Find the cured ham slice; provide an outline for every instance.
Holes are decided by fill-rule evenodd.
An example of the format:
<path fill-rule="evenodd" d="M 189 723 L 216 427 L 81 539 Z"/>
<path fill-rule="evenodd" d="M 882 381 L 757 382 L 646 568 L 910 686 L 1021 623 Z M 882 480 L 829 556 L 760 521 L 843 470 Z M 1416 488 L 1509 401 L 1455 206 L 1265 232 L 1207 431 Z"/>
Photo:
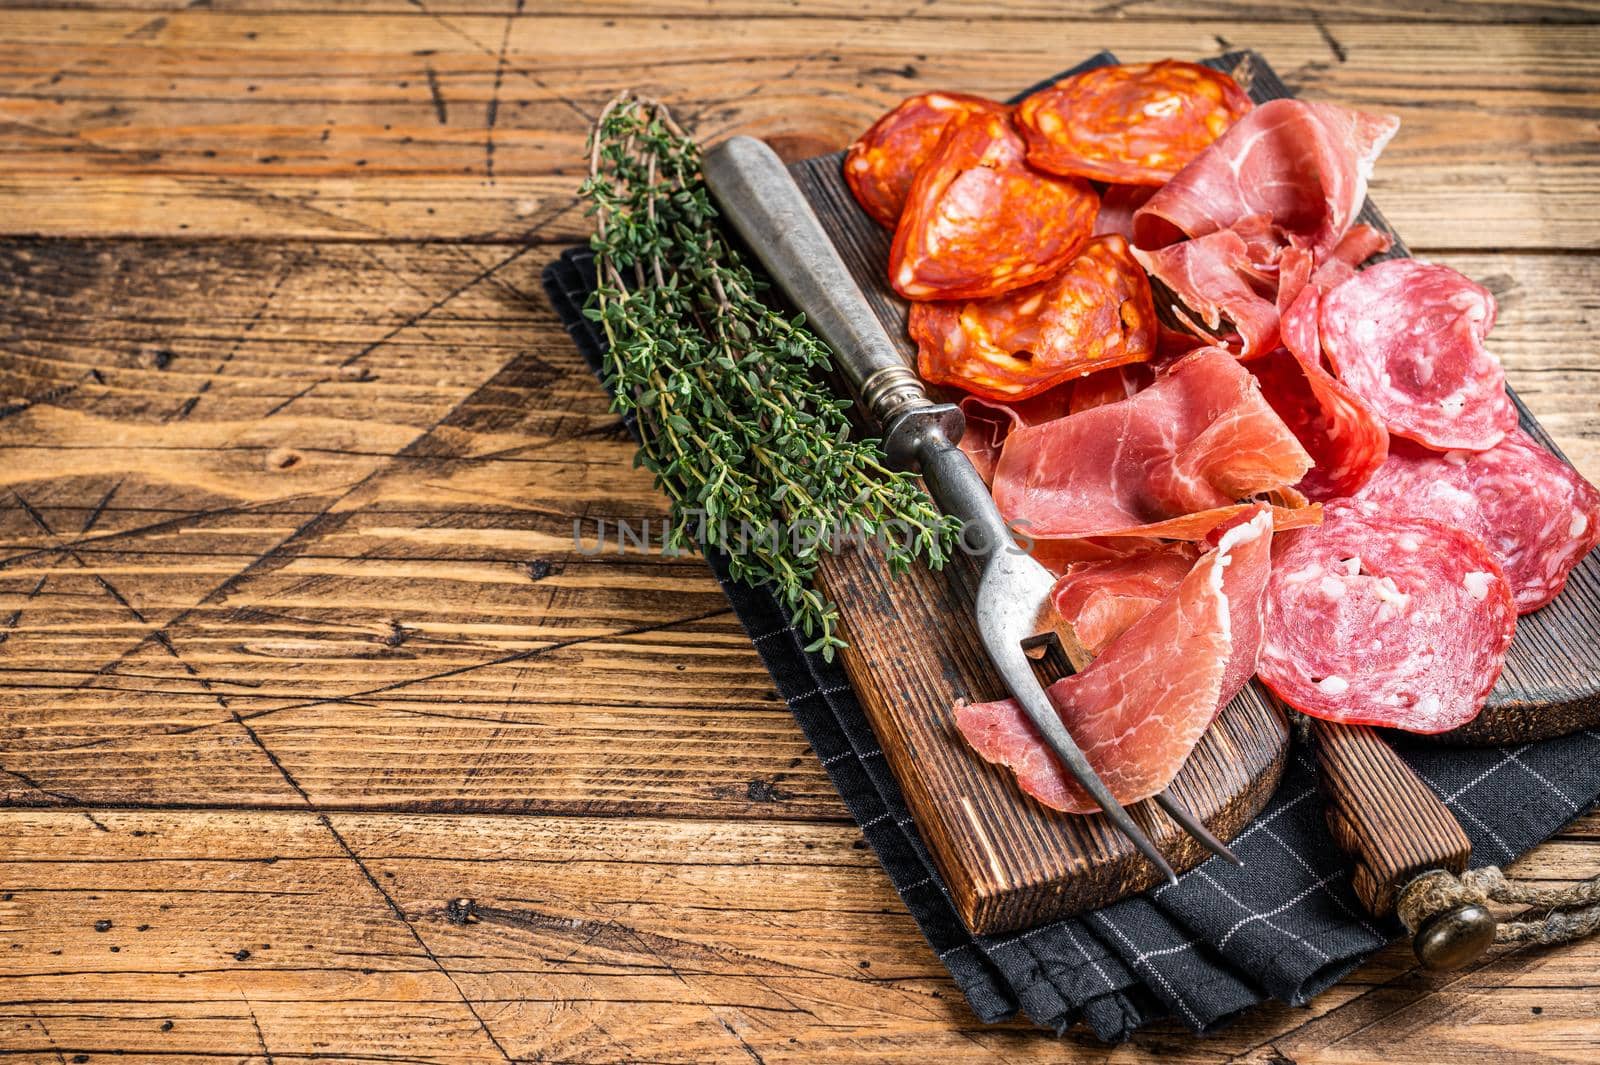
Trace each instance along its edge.
<path fill-rule="evenodd" d="M 1169 59 L 1149 64 L 1104 66 L 1073 75 L 1027 97 L 1018 106 L 1015 119 L 1028 143 L 1028 160 L 1034 166 L 1053 173 L 1123 184 L 1157 186 L 1169 180 L 1252 107 L 1250 99 L 1230 76 L 1207 67 Z"/>
<path fill-rule="evenodd" d="M 956 93 L 930 92 L 909 97 L 881 118 L 850 146 L 844 164 L 843 173 L 858 203 L 879 223 L 893 230 L 901 214 L 916 173 L 932 153 L 952 117 L 973 113 L 1009 114 L 1009 107 L 980 97 Z"/>
<path fill-rule="evenodd" d="M 1079 379 L 1072 384 L 1068 413 L 1077 413 L 1129 398 L 1153 382 L 1157 373 L 1148 362 L 1138 362 L 1098 371 Z"/>
<path fill-rule="evenodd" d="M 1115 184 L 1107 187 L 1101 193 L 1100 207 L 1094 227 L 1095 235 L 1116 234 L 1131 242 L 1133 215 L 1156 191 L 1154 187 L 1148 186 Z"/>
<path fill-rule="evenodd" d="M 987 484 L 992 480 L 993 471 L 1005 439 L 1014 428 L 1042 423 L 1064 416 L 1073 409 L 1075 382 L 1069 382 L 1038 395 L 1017 401 L 992 400 L 974 396 L 965 396 L 958 404 L 966 420 L 966 428 L 959 444 Z"/>
<path fill-rule="evenodd" d="M 994 474 L 993 493 L 1001 513 L 1036 539 L 1066 539 L 1114 535 L 1149 535 L 1189 539 L 1201 539 L 1223 519 L 1237 515 L 1241 500 L 1299 482 L 1311 465 L 1311 458 L 1263 398 L 1253 377 L 1227 352 L 1212 347 L 1186 355 L 1147 388 L 1130 397 L 1041 425 L 1016 429 L 1007 440 Z"/>
<path fill-rule="evenodd" d="M 1159 793 L 1170 783 L 1222 705 L 1238 691 L 1231 679 L 1242 669 L 1250 676 L 1259 648 L 1261 615 L 1268 572 L 1272 527 L 1270 513 L 1260 507 L 1253 517 L 1224 532 L 1218 545 L 1194 563 L 1161 600 L 1123 630 L 1084 671 L 1054 682 L 1047 691 L 1063 722 L 1094 769 L 1120 803 L 1132 803 Z M 985 760 L 1012 768 L 1022 789 L 1049 807 L 1073 813 L 1095 813 L 1099 808 L 1066 774 L 1014 701 L 957 706 L 957 725 L 969 744 Z"/>
<path fill-rule="evenodd" d="M 1482 343 L 1495 321 L 1496 305 L 1491 293 L 1452 269 L 1408 259 L 1380 262 L 1345 281 L 1322 298 L 1318 322 L 1320 342 L 1341 381 L 1370 405 L 1391 432 L 1436 449 L 1487 450 L 1517 424 L 1517 412 L 1505 390 L 1503 369 Z"/>
<path fill-rule="evenodd" d="M 1281 261 L 1278 300 L 1282 348 L 1249 365 L 1262 385 L 1263 394 L 1315 460 L 1314 467 L 1296 487 L 1313 499 L 1324 500 L 1353 494 L 1383 464 L 1389 452 L 1389 433 L 1370 406 L 1324 368 L 1317 324 L 1323 292 L 1353 275 L 1355 269 L 1341 255 L 1358 255 L 1362 259 L 1389 246 L 1388 238 L 1370 227 L 1357 226 L 1330 259 L 1314 269 L 1312 253 L 1300 248 L 1286 249 Z"/>
<path fill-rule="evenodd" d="M 1090 237 L 1100 204 L 1096 193 L 1084 180 L 1045 174 L 1027 167 L 1022 140 L 1004 114 L 972 113 L 952 119 L 932 154 L 916 173 L 895 232 L 889 260 L 889 281 L 899 294 L 910 300 L 982 298 L 1001 294 L 1050 278 L 1072 260 Z"/>
<path fill-rule="evenodd" d="M 1308 362 L 1297 353 L 1281 347 L 1268 356 L 1247 364 L 1260 383 L 1263 395 L 1316 463 L 1294 487 L 1310 498 L 1319 501 L 1348 496 L 1364 485 L 1383 464 L 1389 453 L 1389 436 L 1382 423 L 1365 403 L 1316 362 Z"/>
<path fill-rule="evenodd" d="M 1432 520 L 1402 516 L 1367 501 L 1337 501 L 1326 505 L 1322 526 L 1293 533 L 1280 544 L 1268 588 L 1266 629 L 1258 675 L 1285 701 L 1308 714 L 1333 721 L 1394 727 L 1421 733 L 1437 733 L 1461 726 L 1476 717 L 1499 675 L 1515 629 L 1516 610 L 1509 583 L 1483 542 L 1461 529 Z"/>
<path fill-rule="evenodd" d="M 918 345 L 918 374 L 929 383 L 955 387 L 991 399 L 1021 399 L 1099 369 L 1150 359 L 1156 348 L 1156 322 L 1149 284 L 1122 237 L 1113 235 L 1093 238 L 1057 275 L 1039 284 L 986 299 L 914 303 L 909 314 L 909 333 Z"/>
<path fill-rule="evenodd" d="M 1250 358 L 1271 350 L 1278 344 L 1278 314 L 1273 298 L 1275 284 L 1269 281 L 1252 284 L 1252 274 L 1262 274 L 1252 256 L 1252 248 L 1238 231 L 1227 228 L 1192 240 L 1182 241 L 1154 251 L 1136 253 L 1139 261 L 1209 327 L 1210 335 L 1220 330 L 1225 318 L 1242 337 L 1241 357 Z"/>
<path fill-rule="evenodd" d="M 1250 216 L 1265 215 L 1294 243 L 1322 254 L 1332 251 L 1350 227 L 1364 200 L 1368 179 L 1377 156 L 1398 128 L 1397 118 L 1358 112 L 1330 104 L 1281 99 L 1262 104 L 1235 124 L 1156 193 L 1134 216 L 1135 245 L 1146 250 L 1230 228 Z"/>
<path fill-rule="evenodd" d="M 1568 465 L 1519 428 L 1511 431 L 1498 445 L 1484 452 L 1436 452 L 1403 442 L 1358 496 L 1393 513 L 1432 519 L 1464 530 L 1480 539 L 1506 574 L 1519 613 L 1527 613 L 1548 604 L 1561 591 L 1571 570 L 1600 540 L 1600 492 Z"/>
<path fill-rule="evenodd" d="M 1165 544 L 1153 550 L 1124 557 L 1074 563 L 1066 567 L 1052 592 L 1052 599 L 1063 620 L 1071 626 L 1079 642 L 1092 655 L 1099 655 L 1111 642 L 1163 601 L 1193 568 L 1201 552 L 1197 544 L 1179 541 Z"/>

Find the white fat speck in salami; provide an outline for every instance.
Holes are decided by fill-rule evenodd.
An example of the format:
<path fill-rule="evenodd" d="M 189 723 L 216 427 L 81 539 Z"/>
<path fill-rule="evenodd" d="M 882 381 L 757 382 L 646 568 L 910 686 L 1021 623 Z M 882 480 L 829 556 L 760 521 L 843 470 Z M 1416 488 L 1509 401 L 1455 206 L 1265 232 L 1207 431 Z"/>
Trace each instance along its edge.
<path fill-rule="evenodd" d="M 1408 258 L 1377 263 L 1338 285 L 1322 299 L 1319 323 L 1320 340 L 1342 383 L 1368 403 L 1392 433 L 1437 449 L 1484 450 L 1494 446 L 1517 422 L 1516 410 L 1505 390 L 1502 367 L 1482 342 L 1495 321 L 1496 308 L 1493 294 L 1452 269 Z"/>
<path fill-rule="evenodd" d="M 1378 505 L 1391 513 L 1431 519 L 1463 529 L 1482 541 L 1509 581 L 1520 614 L 1545 606 L 1560 592 L 1571 570 L 1600 540 L 1600 491 L 1521 429 L 1514 429 L 1496 446 L 1486 451 L 1437 453 L 1402 441 L 1396 444 L 1388 459 L 1355 497 Z"/>
<path fill-rule="evenodd" d="M 1258 675 L 1284 700 L 1307 714 L 1329 720 L 1435 733 L 1458 727 L 1475 718 L 1498 678 L 1515 629 L 1516 609 L 1508 582 L 1482 542 L 1465 531 L 1432 520 L 1398 515 L 1366 501 L 1340 500 L 1325 504 L 1323 525 L 1284 534 L 1274 549 L 1274 573 L 1268 584 L 1266 629 Z M 1319 578 L 1289 582 L 1280 576 L 1315 569 Z M 1329 582 L 1343 585 L 1341 595 L 1326 595 Z M 1410 551 L 1400 545 L 1404 537 L 1419 545 Z"/>

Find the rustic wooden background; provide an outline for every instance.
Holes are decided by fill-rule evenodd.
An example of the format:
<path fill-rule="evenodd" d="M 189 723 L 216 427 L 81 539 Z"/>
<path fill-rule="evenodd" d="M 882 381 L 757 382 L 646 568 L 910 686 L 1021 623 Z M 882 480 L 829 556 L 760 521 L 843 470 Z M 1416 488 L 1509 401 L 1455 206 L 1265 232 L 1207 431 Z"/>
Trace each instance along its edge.
<path fill-rule="evenodd" d="M 975 0 L 602 0 L 580 4 L 516 0 L 78 0 L 55 7 L 0 4 L 0 972 L 0 1052 L 10 1060 L 666 1061 L 1137 1060 L 1288 1062 L 1593 1061 L 1600 1036 L 1600 944 L 1507 952 L 1458 975 L 1426 976 L 1392 949 L 1305 1010 L 1265 1007 L 1209 1041 L 1159 1026 L 1121 1049 L 974 1022 L 876 867 L 711 580 L 696 560 L 580 555 L 571 548 L 573 517 L 662 515 L 662 504 L 537 288 L 538 269 L 587 227 L 573 196 L 586 120 L 613 90 L 631 85 L 668 97 L 705 136 L 754 131 L 795 157 L 838 147 L 900 96 L 931 86 L 1003 95 L 1106 46 L 1130 60 L 1258 47 L 1301 94 L 1403 115 L 1372 192 L 1414 248 L 1487 282 L 1503 303 L 1494 342 L 1520 392 L 1587 475 L 1600 480 L 1600 9 L 1571 1 L 1018 0 L 1000 13 Z M 1520 864 L 1521 873 L 1559 883 L 1600 869 L 1600 817 L 1589 815 Z M 456 924 L 448 902 L 463 895 L 494 909 L 489 920 Z"/>

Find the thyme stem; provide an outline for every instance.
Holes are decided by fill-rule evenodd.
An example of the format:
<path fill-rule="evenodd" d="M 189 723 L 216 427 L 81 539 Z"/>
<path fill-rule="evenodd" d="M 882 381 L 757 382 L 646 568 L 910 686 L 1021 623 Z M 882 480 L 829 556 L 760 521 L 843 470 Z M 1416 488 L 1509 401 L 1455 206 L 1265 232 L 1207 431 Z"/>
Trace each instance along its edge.
<path fill-rule="evenodd" d="M 590 135 L 588 177 L 581 190 L 597 223 L 593 240 L 599 283 L 584 311 L 608 340 L 606 371 L 615 410 L 637 415 L 642 443 L 637 457 L 671 498 L 670 548 L 711 544 L 728 552 L 732 576 L 751 585 L 770 584 L 813 649 L 828 658 L 841 646 L 838 609 L 812 586 L 821 555 L 839 542 L 877 539 L 896 573 L 918 558 L 936 568 L 946 561 L 954 543 L 955 524 L 937 512 L 913 477 L 885 469 L 878 440 L 850 440 L 847 404 L 817 382 L 831 355 L 799 318 L 788 320 L 760 297 L 765 287 L 723 235 L 701 177 L 699 148 L 660 103 L 625 92 L 606 105 Z"/>

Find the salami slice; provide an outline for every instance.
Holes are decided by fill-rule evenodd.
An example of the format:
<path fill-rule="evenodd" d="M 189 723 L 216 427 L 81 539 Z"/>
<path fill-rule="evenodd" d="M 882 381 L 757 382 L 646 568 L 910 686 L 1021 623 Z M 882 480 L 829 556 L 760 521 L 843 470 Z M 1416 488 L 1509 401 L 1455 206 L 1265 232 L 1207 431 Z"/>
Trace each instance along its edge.
<path fill-rule="evenodd" d="M 1086 181 L 1041 173 L 1027 166 L 1022 140 L 1004 115 L 977 113 L 953 118 L 927 162 L 917 172 L 896 230 L 889 258 L 889 278 L 896 291 L 910 300 L 967 299 L 999 295 L 1050 278 L 1073 259 L 1090 237 L 1099 208 L 1098 196 Z"/>
<path fill-rule="evenodd" d="M 1429 518 L 1463 529 L 1482 540 L 1509 580 L 1519 613 L 1527 613 L 1546 605 L 1560 592 L 1571 570 L 1600 540 L 1600 492 L 1572 468 L 1517 427 L 1493 448 L 1482 452 L 1436 452 L 1402 442 L 1358 496 L 1394 513 Z"/>
<path fill-rule="evenodd" d="M 1462 530 L 1433 520 L 1400 516 L 1366 501 L 1336 501 L 1325 505 L 1323 525 L 1281 537 L 1268 587 L 1266 629 L 1258 674 L 1281 698 L 1307 714 L 1329 720 L 1435 733 L 1461 726 L 1476 717 L 1498 677 L 1515 630 L 1516 610 L 1508 581 L 1482 541 Z"/>
<path fill-rule="evenodd" d="M 1050 172 L 1121 184 L 1158 186 L 1168 181 L 1252 107 L 1250 99 L 1229 75 L 1196 64 L 1169 60 L 1149 64 L 1105 66 L 1068 77 L 1024 99 L 1015 116 L 1027 141 L 1029 163 Z"/>
<path fill-rule="evenodd" d="M 932 153 L 952 117 L 973 113 L 1009 114 L 1009 107 L 981 97 L 957 93 L 929 92 L 907 98 L 871 126 L 849 147 L 842 172 L 860 206 L 879 223 L 894 230 L 917 171 Z"/>
<path fill-rule="evenodd" d="M 1148 360 L 1156 349 L 1156 320 L 1148 281 L 1121 236 L 1095 237 L 1055 278 L 987 300 L 919 302 L 910 308 L 909 333 L 918 346 L 918 369 L 928 383 L 952 386 L 990 399 L 1018 399 L 1042 393 L 1059 384 L 1100 369 Z"/>
<path fill-rule="evenodd" d="M 1370 405 L 1391 432 L 1439 450 L 1487 450 L 1517 424 L 1517 412 L 1505 390 L 1504 373 L 1498 361 L 1482 344 L 1497 314 L 1494 298 L 1488 291 L 1452 269 L 1408 258 L 1377 263 L 1342 283 L 1322 298 L 1318 324 L 1321 344 L 1341 381 Z"/>

